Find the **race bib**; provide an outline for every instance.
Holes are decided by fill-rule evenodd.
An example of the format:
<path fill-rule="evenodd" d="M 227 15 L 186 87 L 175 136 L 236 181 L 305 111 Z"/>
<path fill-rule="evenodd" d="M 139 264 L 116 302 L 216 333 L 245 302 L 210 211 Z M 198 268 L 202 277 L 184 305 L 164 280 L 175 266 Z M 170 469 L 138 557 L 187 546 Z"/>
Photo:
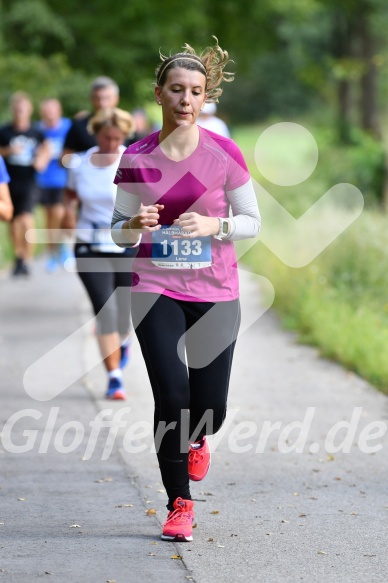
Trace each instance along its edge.
<path fill-rule="evenodd" d="M 94 251 L 105 253 L 123 253 L 125 250 L 125 248 L 118 247 L 113 241 L 111 235 L 111 229 L 110 225 L 95 225 L 93 228 L 93 240 L 89 247 Z"/>
<path fill-rule="evenodd" d="M 152 233 L 152 263 L 158 267 L 172 269 L 199 269 L 211 266 L 211 236 L 204 237 L 188 238 L 182 236 L 182 229 L 178 226 L 162 226 L 161 229 Z"/>

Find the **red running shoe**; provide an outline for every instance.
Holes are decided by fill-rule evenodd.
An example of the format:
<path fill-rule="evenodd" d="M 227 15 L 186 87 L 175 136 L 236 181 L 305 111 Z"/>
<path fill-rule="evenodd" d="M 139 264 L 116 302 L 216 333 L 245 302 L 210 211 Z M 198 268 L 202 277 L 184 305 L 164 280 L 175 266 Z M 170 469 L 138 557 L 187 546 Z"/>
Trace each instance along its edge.
<path fill-rule="evenodd" d="M 200 441 L 189 445 L 188 470 L 189 478 L 194 481 L 200 481 L 204 479 L 209 470 L 211 461 L 211 455 L 206 436 L 204 436 Z"/>
<path fill-rule="evenodd" d="M 161 537 L 162 540 L 179 542 L 189 542 L 193 540 L 192 533 L 192 526 L 194 519 L 194 502 L 190 500 L 185 500 L 179 497 L 178 497 L 173 504 L 174 510 L 169 512 L 167 519 L 163 526 L 163 531 Z"/>

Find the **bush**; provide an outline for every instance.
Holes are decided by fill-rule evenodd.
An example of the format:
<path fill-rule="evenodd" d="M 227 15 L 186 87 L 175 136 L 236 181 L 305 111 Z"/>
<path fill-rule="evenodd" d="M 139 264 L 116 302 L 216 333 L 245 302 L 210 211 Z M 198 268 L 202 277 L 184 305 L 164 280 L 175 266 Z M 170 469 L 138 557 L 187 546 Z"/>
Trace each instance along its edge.
<path fill-rule="evenodd" d="M 244 257 L 247 263 L 256 269 L 260 264 L 260 272 L 270 280 L 275 289 L 274 308 L 280 313 L 284 327 L 297 331 L 301 341 L 318 347 L 324 356 L 334 359 L 362 376 L 388 394 L 388 307 L 386 292 L 388 284 L 388 274 L 386 267 L 388 260 L 387 230 L 383 218 L 372 211 L 364 211 L 360 218 L 341 236 L 308 266 L 298 269 L 288 267 L 263 246 L 257 246 Z"/>
<path fill-rule="evenodd" d="M 385 169 L 385 153 L 383 143 L 377 140 L 371 135 L 358 129 L 354 128 L 351 133 L 352 143 L 345 147 L 335 143 L 327 141 L 320 149 L 322 160 L 327 170 L 327 176 L 331 183 L 348 182 L 358 187 L 364 195 L 365 202 L 367 206 L 375 206 L 382 202 L 382 198 Z"/>
<path fill-rule="evenodd" d="M 296 269 L 287 266 L 263 245 L 257 245 L 243 258 L 256 271 L 260 265 L 260 273 L 270 280 L 275 289 L 274 307 L 279 313 L 285 326 L 297 331 L 301 341 L 317 346 L 325 357 L 333 358 L 359 374 L 388 394 L 388 297 L 388 239 L 387 218 L 376 207 L 381 193 L 375 189 L 379 179 L 383 151 L 382 146 L 370 137 L 360 133 L 359 142 L 347 147 L 339 146 L 330 131 L 319 128 L 312 131 L 319 145 L 320 157 L 317 169 L 309 180 L 306 189 L 276 188 L 259 180 L 295 216 L 302 214 L 330 187 L 339 182 L 349 182 L 357 186 L 366 196 L 368 204 L 358 219 L 313 261 L 305 267 Z M 252 174 L 258 176 L 258 172 L 252 161 L 252 147 L 255 135 L 259 136 L 260 132 L 257 128 L 251 133 L 242 132 L 240 144 L 252 167 Z M 339 210 L 332 208 L 332 218 L 325 216 L 325 220 L 335 220 Z M 271 217 L 263 216 L 263 224 L 270 228 Z"/>

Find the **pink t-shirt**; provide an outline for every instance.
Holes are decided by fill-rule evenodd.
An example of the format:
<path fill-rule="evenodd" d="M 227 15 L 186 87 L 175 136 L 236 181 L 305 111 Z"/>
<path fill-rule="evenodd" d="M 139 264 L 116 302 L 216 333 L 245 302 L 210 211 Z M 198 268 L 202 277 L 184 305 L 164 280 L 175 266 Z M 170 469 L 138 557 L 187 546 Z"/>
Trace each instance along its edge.
<path fill-rule="evenodd" d="M 166 295 L 179 300 L 216 302 L 238 299 L 239 289 L 234 242 L 226 240 L 216 240 L 213 236 L 190 239 L 179 237 L 179 228 L 172 226 L 174 220 L 187 211 L 213 217 L 228 217 L 230 205 L 226 193 L 243 185 L 251 178 L 240 149 L 231 139 L 225 138 L 199 127 L 199 143 L 195 151 L 187 159 L 177 162 L 166 157 L 158 145 L 158 131 L 128 147 L 123 154 L 114 182 L 124 190 L 139 197 L 139 201 L 145 205 L 158 203 L 165 205 L 158 222 L 164 226 L 154 233 L 144 233 L 133 267 L 135 274 L 133 292 L 151 292 Z"/>

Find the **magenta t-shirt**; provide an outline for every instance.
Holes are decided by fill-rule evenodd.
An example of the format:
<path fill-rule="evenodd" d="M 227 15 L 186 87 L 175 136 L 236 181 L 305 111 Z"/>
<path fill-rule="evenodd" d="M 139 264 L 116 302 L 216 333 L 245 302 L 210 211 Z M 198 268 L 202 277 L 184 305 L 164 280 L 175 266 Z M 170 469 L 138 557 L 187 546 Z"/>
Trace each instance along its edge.
<path fill-rule="evenodd" d="M 157 132 L 129 146 L 122 156 L 114 182 L 129 193 L 137 195 L 143 205 L 164 204 L 164 209 L 160 213 L 161 230 L 151 233 L 144 233 L 133 267 L 135 274 L 133 292 L 149 292 L 166 295 L 179 300 L 215 302 L 233 300 L 239 298 L 239 289 L 234 242 L 226 240 L 219 241 L 213 237 L 183 238 L 179 236 L 179 227 L 173 226 L 173 221 L 185 212 L 196 212 L 201 215 L 228 218 L 230 205 L 226 193 L 245 184 L 251 178 L 239 147 L 231 140 L 199 127 L 199 143 L 195 151 L 187 158 L 178 162 L 168 159 L 159 146 Z"/>

